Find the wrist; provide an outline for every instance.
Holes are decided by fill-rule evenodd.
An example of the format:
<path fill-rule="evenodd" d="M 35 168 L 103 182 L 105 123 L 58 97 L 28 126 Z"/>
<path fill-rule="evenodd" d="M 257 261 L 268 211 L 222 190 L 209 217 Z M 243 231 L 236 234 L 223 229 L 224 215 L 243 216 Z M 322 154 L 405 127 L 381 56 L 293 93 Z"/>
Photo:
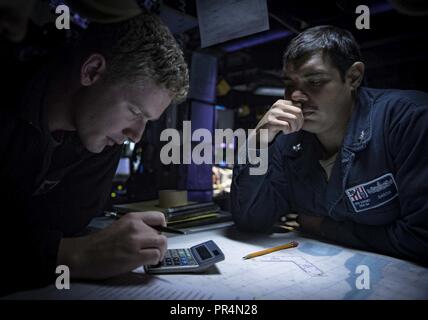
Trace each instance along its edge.
<path fill-rule="evenodd" d="M 70 270 L 70 274 L 72 278 L 79 278 L 83 276 L 81 272 L 83 263 L 83 244 L 81 238 L 62 238 L 59 246 L 57 260 L 57 265 L 66 265 Z"/>
<path fill-rule="evenodd" d="M 252 130 L 250 134 L 248 136 L 246 143 L 248 148 L 253 149 L 259 149 L 257 150 L 267 149 L 272 142 L 279 131 L 277 131 L 271 128 L 270 129 L 264 128 L 257 128 L 253 130 Z"/>
<path fill-rule="evenodd" d="M 299 229 L 304 232 L 315 235 L 319 235 L 321 231 L 321 226 L 323 222 L 324 218 L 323 216 L 315 216 L 303 214 L 299 214 L 297 221 L 299 223 L 300 227 Z"/>

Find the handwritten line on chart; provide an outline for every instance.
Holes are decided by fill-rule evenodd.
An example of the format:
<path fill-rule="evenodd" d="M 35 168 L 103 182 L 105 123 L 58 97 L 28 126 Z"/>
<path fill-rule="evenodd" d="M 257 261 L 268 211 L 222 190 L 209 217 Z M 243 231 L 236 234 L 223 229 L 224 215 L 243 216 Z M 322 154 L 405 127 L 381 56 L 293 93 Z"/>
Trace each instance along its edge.
<path fill-rule="evenodd" d="M 311 276 L 321 276 L 325 273 L 313 264 L 304 258 L 299 256 L 287 256 L 283 255 L 281 256 L 277 255 L 275 256 L 264 256 L 255 258 L 254 261 L 265 262 L 291 262 L 298 266 L 301 269 L 306 273 Z"/>

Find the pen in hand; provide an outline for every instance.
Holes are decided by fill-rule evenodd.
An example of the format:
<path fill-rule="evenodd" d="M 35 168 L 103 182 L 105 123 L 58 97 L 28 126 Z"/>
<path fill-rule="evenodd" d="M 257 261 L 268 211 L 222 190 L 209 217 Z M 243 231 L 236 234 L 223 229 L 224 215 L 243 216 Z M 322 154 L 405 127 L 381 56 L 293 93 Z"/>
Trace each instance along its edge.
<path fill-rule="evenodd" d="M 187 233 L 183 231 L 178 229 L 173 228 L 160 225 L 156 225 L 154 226 L 150 225 L 150 227 L 160 232 L 165 232 L 177 234 L 185 234 Z M 122 215 L 116 212 L 105 211 L 105 216 L 110 217 L 117 220 L 118 219 L 122 216 Z"/>
<path fill-rule="evenodd" d="M 286 244 L 271 248 L 255 252 L 247 255 L 242 258 L 245 259 L 250 259 L 259 256 L 271 253 L 277 251 L 285 249 L 293 248 L 298 246 L 298 242 L 294 241 L 292 241 Z"/>
<path fill-rule="evenodd" d="M 168 227 L 166 227 L 161 225 L 158 225 L 154 226 L 149 226 L 156 230 L 161 232 L 165 232 L 177 234 L 187 234 L 184 231 Z"/>

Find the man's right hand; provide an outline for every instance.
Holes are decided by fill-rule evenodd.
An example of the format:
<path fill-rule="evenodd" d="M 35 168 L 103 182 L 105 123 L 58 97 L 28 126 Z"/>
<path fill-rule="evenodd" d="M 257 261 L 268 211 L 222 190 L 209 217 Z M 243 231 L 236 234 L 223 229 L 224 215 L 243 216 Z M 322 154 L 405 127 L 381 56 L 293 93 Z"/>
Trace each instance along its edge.
<path fill-rule="evenodd" d="M 272 142 L 278 133 L 282 131 L 283 133 L 287 134 L 299 131 L 302 128 L 304 120 L 302 111 L 300 103 L 295 103 L 289 100 L 277 100 L 259 122 L 255 128 L 255 132 L 257 135 L 257 140 L 264 144 L 260 145 L 267 145 Z M 260 129 L 267 129 L 268 131 L 267 141 L 260 141 L 259 133 Z"/>
<path fill-rule="evenodd" d="M 110 226 L 96 233 L 87 236 L 75 238 L 63 238 L 60 244 L 57 262 L 59 264 L 67 265 L 70 269 L 71 278 L 92 279 L 102 279 L 121 274 L 132 270 L 142 265 L 151 265 L 156 264 L 163 259 L 165 253 L 167 248 L 167 238 L 149 226 L 166 225 L 165 216 L 160 212 L 150 211 L 148 212 L 138 212 L 128 213 Z"/>

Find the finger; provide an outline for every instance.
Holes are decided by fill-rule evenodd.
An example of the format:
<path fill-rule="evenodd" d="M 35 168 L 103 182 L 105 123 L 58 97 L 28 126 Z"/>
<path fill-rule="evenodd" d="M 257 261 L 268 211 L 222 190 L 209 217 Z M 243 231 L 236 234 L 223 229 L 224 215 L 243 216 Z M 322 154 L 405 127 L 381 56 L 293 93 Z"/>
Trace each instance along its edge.
<path fill-rule="evenodd" d="M 304 118 L 302 109 L 300 107 L 292 106 L 286 106 L 286 108 L 282 108 L 278 109 L 278 111 L 283 112 L 294 115 L 297 123 L 298 123 L 298 131 L 303 126 Z"/>
<path fill-rule="evenodd" d="M 264 129 L 268 129 L 269 134 L 272 134 L 270 133 L 275 132 L 276 133 L 281 131 L 287 134 L 291 132 L 291 128 L 289 123 L 286 121 L 281 120 L 273 118 L 272 118 L 268 120 L 268 122 L 261 128 Z"/>
<path fill-rule="evenodd" d="M 285 225 L 283 225 L 279 226 L 279 227 L 288 231 L 295 231 L 295 228 L 294 227 L 290 227 Z"/>
<path fill-rule="evenodd" d="M 270 110 L 277 108 L 281 105 L 285 105 L 289 104 L 288 105 L 292 104 L 291 101 L 282 99 L 278 99 L 276 102 L 271 105 Z"/>
<path fill-rule="evenodd" d="M 163 260 L 161 252 L 157 249 L 150 248 L 148 249 L 144 249 L 140 250 L 139 255 L 139 261 L 141 265 L 155 265 L 159 263 L 159 262 Z"/>
<path fill-rule="evenodd" d="M 298 109 L 300 110 L 296 113 L 294 113 L 294 114 L 296 118 L 295 123 L 296 121 L 297 127 L 296 131 L 299 131 L 303 126 L 304 122 L 304 118 L 303 113 L 301 109 Z"/>
<path fill-rule="evenodd" d="M 285 112 L 285 111 L 278 109 L 277 110 L 273 110 L 271 113 L 272 116 L 279 120 L 286 121 L 290 124 L 291 129 L 291 133 L 299 130 L 300 122 L 300 120 L 298 116 L 294 114 Z"/>
<path fill-rule="evenodd" d="M 261 142 L 269 143 L 276 137 L 278 133 L 282 132 L 285 134 L 289 134 L 291 131 L 290 126 L 288 122 L 276 119 L 272 119 L 270 122 L 266 122 L 261 126 L 257 129 L 257 135 L 252 138 L 257 142 L 250 142 L 250 137 L 247 141 L 249 145 L 253 144 L 260 144 L 260 148 L 264 148 L 267 146 Z M 261 132 L 262 129 L 266 131 L 267 129 L 267 136 L 265 132 Z M 240 155 L 242 158 L 242 149 L 240 149 Z"/>
<path fill-rule="evenodd" d="M 147 248 L 154 248 L 158 249 L 162 252 L 166 251 L 167 245 L 167 239 L 164 235 L 156 234 L 152 234 L 142 233 L 141 236 L 137 238 L 138 245 L 140 249 Z"/>
<path fill-rule="evenodd" d="M 294 106 L 286 105 L 281 105 L 276 108 L 271 110 L 270 112 L 273 113 L 280 113 L 291 114 L 295 116 L 294 120 L 298 123 L 296 131 L 300 130 L 303 125 L 304 121 L 304 117 L 303 114 L 302 109 Z"/>
<path fill-rule="evenodd" d="M 287 219 L 297 219 L 298 215 L 299 214 L 295 214 L 292 213 L 288 214 L 286 216 Z"/>
<path fill-rule="evenodd" d="M 300 101 L 296 101 L 292 103 L 294 104 L 293 105 L 301 109 L 302 109 L 302 103 Z"/>
<path fill-rule="evenodd" d="M 295 221 L 286 221 L 284 224 L 289 227 L 299 228 L 301 226 Z"/>
<path fill-rule="evenodd" d="M 290 101 L 286 100 L 281 100 L 277 102 L 272 106 L 272 109 L 279 109 L 296 115 L 302 112 L 301 108 L 297 106 Z"/>
<path fill-rule="evenodd" d="M 294 102 L 291 100 L 282 99 L 278 99 L 273 105 L 294 105 Z"/>

